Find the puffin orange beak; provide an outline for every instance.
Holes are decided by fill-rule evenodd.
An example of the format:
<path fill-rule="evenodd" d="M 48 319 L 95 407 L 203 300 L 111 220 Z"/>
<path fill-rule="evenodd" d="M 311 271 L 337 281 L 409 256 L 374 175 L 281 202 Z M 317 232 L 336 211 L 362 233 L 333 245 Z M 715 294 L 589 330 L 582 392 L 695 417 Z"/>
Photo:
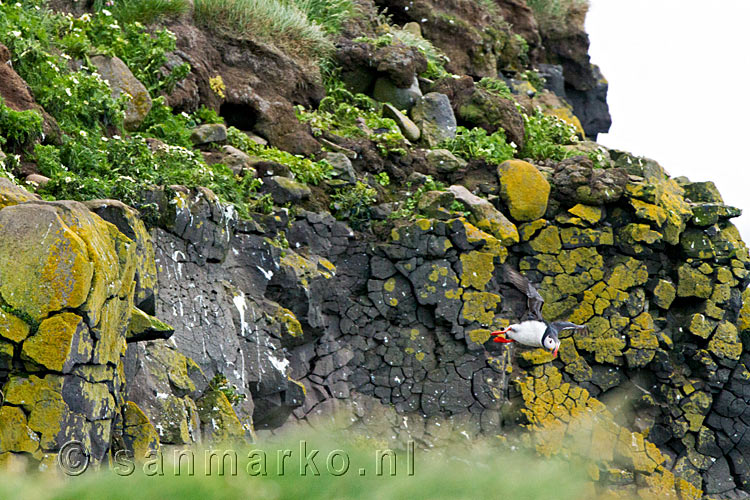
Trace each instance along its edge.
<path fill-rule="evenodd" d="M 559 346 L 558 346 L 554 349 L 553 354 L 553 358 L 556 358 L 558 354 Z"/>

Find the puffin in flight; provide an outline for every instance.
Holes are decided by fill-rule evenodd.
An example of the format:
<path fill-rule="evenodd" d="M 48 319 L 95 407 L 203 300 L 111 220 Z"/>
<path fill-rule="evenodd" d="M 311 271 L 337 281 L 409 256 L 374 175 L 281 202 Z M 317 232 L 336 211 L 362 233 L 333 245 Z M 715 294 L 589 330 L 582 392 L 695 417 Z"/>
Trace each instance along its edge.
<path fill-rule="evenodd" d="M 505 280 L 509 282 L 527 297 L 528 312 L 523 316 L 529 318 L 519 323 L 513 324 L 502 330 L 496 331 L 491 334 L 494 338 L 495 343 L 508 343 L 515 342 L 532 347 L 540 347 L 552 352 L 556 358 L 560 345 L 558 333 L 565 330 L 588 331 L 586 326 L 563 321 L 551 322 L 544 321 L 541 310 L 544 300 L 528 279 L 507 265 L 503 265 Z"/>

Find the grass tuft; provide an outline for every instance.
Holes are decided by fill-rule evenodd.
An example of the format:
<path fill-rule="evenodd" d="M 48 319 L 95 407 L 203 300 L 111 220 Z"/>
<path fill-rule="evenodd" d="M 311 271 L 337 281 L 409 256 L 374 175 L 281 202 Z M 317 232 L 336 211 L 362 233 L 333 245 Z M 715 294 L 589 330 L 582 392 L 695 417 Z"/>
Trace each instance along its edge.
<path fill-rule="evenodd" d="M 118 0 L 110 9 L 114 17 L 121 23 L 127 23 L 140 22 L 144 24 L 150 24 L 166 18 L 174 18 L 189 12 L 190 6 L 187 0 Z"/>
<path fill-rule="evenodd" d="M 296 0 L 292 1 L 274 0 L 195 0 L 195 21 L 235 38 L 259 40 L 272 45 L 288 53 L 303 57 L 324 57 L 334 49 L 329 34 L 338 31 L 344 19 L 352 10 L 351 0 Z"/>
<path fill-rule="evenodd" d="M 534 12 L 535 17 L 543 32 L 561 31 L 566 32 L 570 26 L 580 25 L 582 26 L 589 4 L 588 0 L 527 0 L 527 4 Z"/>

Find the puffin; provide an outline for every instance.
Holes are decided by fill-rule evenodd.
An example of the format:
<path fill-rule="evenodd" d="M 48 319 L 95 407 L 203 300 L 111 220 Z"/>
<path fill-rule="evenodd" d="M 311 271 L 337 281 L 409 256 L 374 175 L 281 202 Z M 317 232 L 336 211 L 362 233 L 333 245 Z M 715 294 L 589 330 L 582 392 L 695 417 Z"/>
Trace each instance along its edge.
<path fill-rule="evenodd" d="M 553 353 L 553 357 L 557 357 L 558 351 L 560 346 L 559 333 L 566 330 L 575 330 L 579 332 L 587 332 L 587 326 L 564 321 L 549 322 L 543 319 L 542 306 L 545 301 L 528 279 L 506 264 L 503 267 L 505 280 L 511 284 L 527 297 L 527 306 L 528 310 L 524 315 L 527 319 L 503 329 L 491 333 L 495 343 L 509 343 L 516 342 L 526 346 L 543 348 Z"/>

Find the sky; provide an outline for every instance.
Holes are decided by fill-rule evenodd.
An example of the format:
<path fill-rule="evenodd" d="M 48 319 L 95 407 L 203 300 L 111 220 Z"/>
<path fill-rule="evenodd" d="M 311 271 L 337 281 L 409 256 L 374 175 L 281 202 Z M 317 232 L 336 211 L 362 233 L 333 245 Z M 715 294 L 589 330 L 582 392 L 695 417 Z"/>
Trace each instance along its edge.
<path fill-rule="evenodd" d="M 590 54 L 594 63 L 600 66 L 609 83 L 608 101 L 613 121 L 609 134 L 600 134 L 597 141 L 609 147 L 626 150 L 656 160 L 673 177 L 686 176 L 692 181 L 714 181 L 727 204 L 742 208 L 745 215 L 733 220 L 746 242 L 750 242 L 750 102 L 747 89 L 750 85 L 750 0 L 592 0 L 586 24 L 591 41 Z"/>

